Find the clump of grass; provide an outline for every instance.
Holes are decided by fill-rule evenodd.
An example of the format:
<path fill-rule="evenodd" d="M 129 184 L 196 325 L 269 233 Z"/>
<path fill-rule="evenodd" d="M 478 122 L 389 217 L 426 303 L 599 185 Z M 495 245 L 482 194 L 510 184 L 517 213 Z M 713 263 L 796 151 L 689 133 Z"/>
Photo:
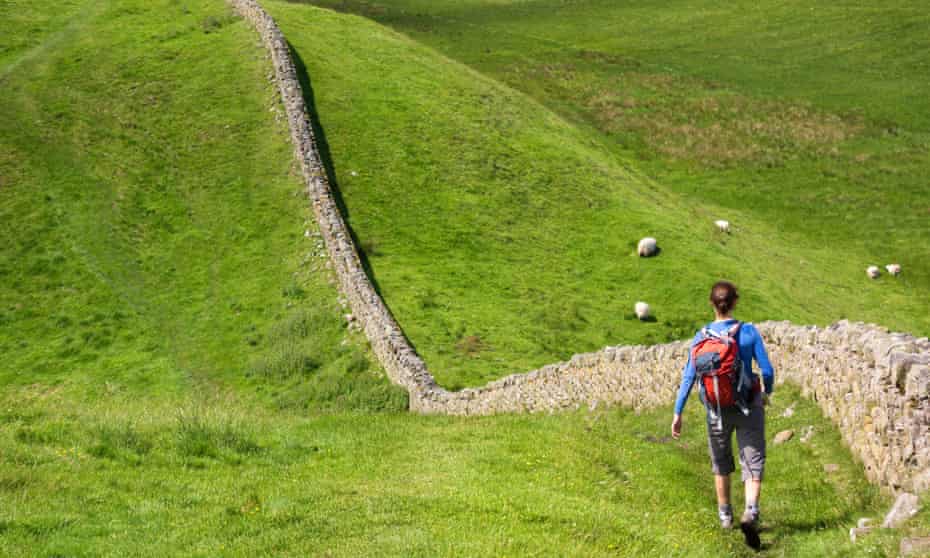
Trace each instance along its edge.
<path fill-rule="evenodd" d="M 185 458 L 217 459 L 222 457 L 226 457 L 233 461 L 242 456 L 258 454 L 263 448 L 255 441 L 251 432 L 241 424 L 234 423 L 228 420 L 216 421 L 211 421 L 196 412 L 188 411 L 178 414 L 174 431 L 175 447 L 178 454 Z"/>
<path fill-rule="evenodd" d="M 306 342 L 312 333 L 334 327 L 338 319 L 333 316 L 327 316 L 313 307 L 292 312 L 271 327 L 267 337 L 270 345 L 264 354 L 254 360 L 245 375 L 277 380 L 283 380 L 296 377 L 305 377 L 315 372 L 321 365 L 321 359 L 311 355 L 313 342 Z"/>
<path fill-rule="evenodd" d="M 350 345 L 341 348 L 335 361 L 331 364 L 323 368 L 306 381 L 290 386 L 286 393 L 279 396 L 278 403 L 281 408 L 297 408 L 317 412 L 330 412 L 345 411 L 371 413 L 402 412 L 408 409 L 408 394 L 404 389 L 390 383 L 380 369 L 373 368 L 368 356 L 358 348 Z"/>
<path fill-rule="evenodd" d="M 485 349 L 485 343 L 479 335 L 469 335 L 460 339 L 456 344 L 456 350 L 467 356 L 475 356 L 483 350 Z"/>
<path fill-rule="evenodd" d="M 209 15 L 204 17 L 201 21 L 201 27 L 204 33 L 208 34 L 211 33 L 216 32 L 234 20 L 232 14 L 228 14 L 224 16 Z"/>
<path fill-rule="evenodd" d="M 317 370 L 321 364 L 318 360 L 307 354 L 301 344 L 294 342 L 283 342 L 275 345 L 269 353 L 253 362 L 247 374 L 266 378 L 279 380 L 302 376 L 308 376 Z"/>
<path fill-rule="evenodd" d="M 71 433 L 66 425 L 58 422 L 44 422 L 36 425 L 24 426 L 17 429 L 14 436 L 15 440 L 23 444 L 34 445 L 53 445 L 65 442 L 71 437 Z"/>
<path fill-rule="evenodd" d="M 312 333 L 324 327 L 326 321 L 331 321 L 335 324 L 335 319 L 327 320 L 321 317 L 319 312 L 312 309 L 302 309 L 288 315 L 283 319 L 273 325 L 270 329 L 269 338 L 274 340 L 279 339 L 305 339 Z"/>
<path fill-rule="evenodd" d="M 262 499 L 257 493 L 251 492 L 244 500 L 242 504 L 237 507 L 229 506 L 226 511 L 229 515 L 241 516 L 245 516 L 245 517 L 259 513 L 262 509 Z"/>
<path fill-rule="evenodd" d="M 407 393 L 391 384 L 380 369 L 374 367 L 364 349 L 347 341 L 344 321 L 339 318 L 338 310 L 327 305 L 314 305 L 295 309 L 268 328 L 266 348 L 253 359 L 246 372 L 247 376 L 266 385 L 278 407 L 330 413 L 340 411 L 371 412 L 398 412 L 407 409 Z"/>
<path fill-rule="evenodd" d="M 422 292 L 417 295 L 419 305 L 421 309 L 426 310 L 440 308 L 441 306 L 439 302 L 437 293 L 433 288 L 427 287 Z"/>
<path fill-rule="evenodd" d="M 282 294 L 285 298 L 294 299 L 302 299 L 306 297 L 307 293 L 305 289 L 298 285 L 293 283 L 282 289 Z"/>
<path fill-rule="evenodd" d="M 119 426 L 103 425 L 98 427 L 94 435 L 95 441 L 88 450 L 89 454 L 95 457 L 114 460 L 125 459 L 129 461 L 137 461 L 151 451 L 154 445 L 150 437 L 142 433 L 131 422 Z"/>

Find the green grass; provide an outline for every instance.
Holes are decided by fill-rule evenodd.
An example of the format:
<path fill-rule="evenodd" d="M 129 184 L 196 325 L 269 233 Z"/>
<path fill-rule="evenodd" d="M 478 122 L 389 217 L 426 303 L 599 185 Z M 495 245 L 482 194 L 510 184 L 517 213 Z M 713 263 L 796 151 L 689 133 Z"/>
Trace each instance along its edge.
<path fill-rule="evenodd" d="M 618 409 L 550 416 L 508 416 L 462 419 L 391 414 L 378 416 L 341 414 L 310 417 L 241 404 L 226 398 L 137 406 L 132 398 L 117 396 L 88 405 L 64 396 L 27 387 L 6 392 L 0 426 L 0 492 L 0 551 L 5 556 L 363 556 L 751 556 L 738 531 L 718 531 L 701 414 L 696 404 L 687 412 L 683 441 L 670 441 L 666 409 L 639 415 Z M 770 449 L 763 499 L 765 556 L 894 556 L 899 537 L 930 529 L 930 514 L 923 512 L 904 531 L 872 533 L 853 546 L 847 531 L 861 516 L 880 517 L 890 502 L 870 486 L 812 403 L 801 401 L 791 419 L 778 417 L 784 406 L 800 396 L 784 388 L 769 416 L 769 438 L 776 430 L 817 425 L 810 444 L 793 441 Z M 824 474 L 823 464 L 838 464 L 838 472 Z"/>
<path fill-rule="evenodd" d="M 714 503 L 699 405 L 688 408 L 683 442 L 668 440 L 669 407 L 640 415 L 614 408 L 547 416 L 464 418 L 408 416 L 405 395 L 388 383 L 359 333 L 348 331 L 289 146 L 267 60 L 252 31 L 218 0 L 0 3 L 0 11 L 36 23 L 5 28 L 0 61 L 0 391 L 0 556 L 535 556 L 749 556 L 736 534 L 716 531 Z M 437 90 L 426 74 L 468 92 L 455 106 L 462 118 L 503 115 L 510 124 L 473 123 L 457 141 L 463 169 L 453 183 L 474 188 L 474 207 L 496 202 L 481 185 L 503 165 L 524 165 L 520 149 L 552 154 L 552 143 L 565 142 L 574 159 L 528 166 L 532 186 L 580 158 L 598 163 L 597 175 L 617 180 L 616 189 L 594 196 L 584 176 L 572 187 L 605 208 L 629 206 L 632 220 L 648 221 L 660 212 L 635 206 L 655 194 L 664 211 L 679 211 L 678 198 L 657 192 L 568 123 L 523 97 L 394 34 L 358 19 L 312 13 L 328 19 L 324 57 L 310 56 L 296 16 L 292 40 L 306 63 L 333 65 L 310 70 L 333 159 L 355 226 L 366 222 L 355 195 L 382 180 L 383 213 L 397 212 L 398 232 L 413 234 L 395 198 L 416 156 L 449 159 L 441 137 L 448 113 L 435 113 L 438 130 L 410 117 L 424 134 L 423 142 L 396 142 L 404 103 L 439 111 L 426 97 Z M 793 441 L 771 450 L 763 505 L 768 556 L 894 556 L 900 537 L 930 530 L 926 510 L 903 531 L 875 533 L 853 547 L 846 532 L 860 516 L 879 517 L 891 503 L 865 477 L 813 404 L 802 400 L 790 420 L 778 415 L 799 393 L 780 388 L 768 430 L 817 428 L 810 446 Z M 551 321 L 531 331 L 551 336 L 549 343 L 590 344 L 591 332 L 575 325 L 588 314 L 543 292 Z M 389 273 L 402 242 L 356 227 L 384 292 L 406 296 Z M 648 266 L 629 256 L 631 239 L 610 239 L 634 282 L 678 277 L 674 245 Z M 362 144 L 375 152 L 363 158 L 347 144 L 365 138 L 338 132 L 350 119 L 327 96 L 356 105 L 361 132 L 371 132 L 363 118 L 384 118 L 384 135 Z M 523 364 L 494 346 L 494 336 L 466 326 L 454 349 L 482 366 L 479 355 L 492 354 L 508 367 Z M 355 89 L 356 85 L 408 88 L 402 80 L 377 79 L 411 63 L 425 94 L 381 97 L 382 113 L 369 109 L 381 89 Z M 461 308 L 447 309 L 449 268 L 417 302 L 447 321 L 461 319 Z M 525 196 L 529 208 L 551 217 L 552 191 L 527 188 L 500 191 L 501 197 Z M 727 250 L 751 244 L 739 235 L 723 239 L 704 229 L 716 262 L 737 258 Z M 518 124 L 533 142 L 500 150 L 483 140 Z M 513 234 L 526 259 L 538 257 L 530 226 L 515 212 Z M 648 341 L 694 325 L 660 317 L 637 335 Z M 494 271 L 503 256 L 492 253 L 476 268 L 504 284 L 518 273 Z M 392 175 L 373 165 L 396 155 L 391 143 L 412 151 Z M 750 306 L 774 299 L 764 278 L 745 294 Z M 550 288 L 567 275 L 555 269 L 548 279 L 525 278 L 527 288 Z M 565 246 L 544 230 L 535 239 L 549 250 Z M 366 50 L 331 53 L 348 44 L 365 47 L 385 47 L 375 58 Z M 468 241 L 472 231 L 452 212 L 445 216 Z M 478 325 L 491 306 L 470 295 Z M 565 201 L 568 215 L 586 215 L 584 206 Z M 400 273 L 420 274 L 426 255 Z M 382 64 L 386 69 L 365 82 L 363 74 Z M 839 472 L 823 474 L 825 463 L 839 464 Z M 451 190 L 442 203 L 460 206 Z M 559 316 L 581 316 L 563 327 Z M 528 360 L 552 356 L 537 350 Z"/>
<path fill-rule="evenodd" d="M 91 4 L 83 3 L 79 0 L 62 0 L 56 10 L 36 10 L 31 8 L 26 0 L 6 0 L 0 3 L 0 17 L 5 22 L 4 39 L 0 45 L 0 81 L 22 63 L 31 58 L 40 56 L 48 52 L 51 47 L 55 47 L 69 36 L 73 28 L 66 24 L 71 20 L 83 5 L 84 10 L 91 10 Z"/>
<path fill-rule="evenodd" d="M 436 45 L 485 73 L 448 59 L 416 42 L 365 20 L 295 4 L 267 3 L 307 70 L 313 91 L 311 96 L 332 158 L 333 173 L 381 294 L 441 384 L 451 388 L 476 385 L 512 372 L 521 372 L 609 344 L 661 342 L 688 337 L 708 317 L 706 290 L 723 276 L 743 287 L 742 318 L 751 320 L 776 319 L 825 324 L 843 318 L 871 321 L 918 334 L 928 332 L 927 220 L 913 208 L 929 201 L 921 174 L 911 186 L 886 183 L 842 194 L 875 212 L 849 213 L 849 207 L 820 200 L 830 187 L 777 182 L 778 196 L 733 178 L 732 172 L 771 177 L 768 169 L 738 149 L 755 137 L 762 155 L 777 158 L 776 170 L 827 163 L 837 138 L 861 134 L 864 119 L 841 118 L 816 107 L 768 98 L 755 99 L 740 91 L 714 90 L 713 97 L 750 113 L 724 118 L 720 150 L 735 150 L 720 168 L 662 158 L 641 163 L 589 123 L 586 97 L 604 80 L 627 80 L 633 105 L 652 99 L 626 131 L 624 121 L 610 125 L 647 143 L 652 125 L 682 131 L 692 113 L 681 108 L 708 101 L 697 127 L 713 123 L 710 84 L 679 74 L 626 71 L 637 63 L 577 49 L 563 53 L 588 70 L 566 68 L 560 57 L 521 33 L 534 17 L 506 32 L 494 24 L 479 25 L 485 7 L 473 5 L 457 21 L 440 14 L 446 4 L 407 6 L 401 2 L 362 10 Z M 899 259 L 906 271 L 899 279 L 867 280 L 865 266 Z M 656 235 L 662 248 L 660 257 L 644 261 L 634 255 L 637 240 Z M 640 324 L 631 314 L 637 300 L 651 302 L 658 321 Z M 488 63 L 473 62 L 465 52 L 488 39 Z M 722 216 L 734 222 L 734 235 L 719 234 L 711 223 Z M 715 183 L 729 194 L 695 198 L 686 188 L 713 190 Z M 654 179 L 641 172 L 667 163 L 670 170 Z M 539 29 L 558 33 L 561 24 L 545 18 Z M 495 58 L 494 40 L 514 41 Z M 627 99 L 612 92 L 598 103 L 622 103 Z M 753 132 L 753 120 L 762 109 L 775 113 L 760 116 L 761 131 Z M 831 222 L 834 211 L 840 220 L 863 217 L 864 224 Z M 901 226 L 894 231 L 875 225 L 892 219 Z M 508 81 L 529 95 L 490 79 L 486 74 Z M 879 260 L 874 244 L 888 245 Z M 691 151 L 672 140 L 668 149 Z M 800 192 L 807 196 L 801 205 L 793 198 Z M 497 31 L 491 40 L 482 29 Z"/>
<path fill-rule="evenodd" d="M 405 407 L 399 390 L 388 388 L 359 335 L 347 333 L 319 237 L 304 237 L 316 230 L 291 158 L 285 123 L 268 112 L 279 101 L 251 31 L 221 3 L 164 2 L 146 8 L 142 3 L 86 3 L 50 37 L 69 29 L 69 39 L 9 73 L 2 84 L 5 100 L 0 110 L 0 275 L 0 352 L 6 355 L 0 369 L 3 384 L 79 384 L 89 377 L 107 382 L 108 389 L 158 395 L 217 385 L 255 387 L 250 392 L 279 404 L 319 410 L 373 397 L 394 409 Z M 40 21 L 48 10 L 22 8 Z M 153 23 L 154 13 L 171 15 Z"/>

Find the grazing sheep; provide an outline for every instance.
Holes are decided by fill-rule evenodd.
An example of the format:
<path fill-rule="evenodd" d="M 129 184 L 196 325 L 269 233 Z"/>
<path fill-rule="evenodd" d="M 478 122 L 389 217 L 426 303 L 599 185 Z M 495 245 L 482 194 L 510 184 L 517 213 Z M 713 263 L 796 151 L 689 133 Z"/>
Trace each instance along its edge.
<path fill-rule="evenodd" d="M 730 225 L 729 221 L 723 220 L 715 220 L 715 224 L 720 231 L 726 233 L 730 233 Z"/>
<path fill-rule="evenodd" d="M 897 276 L 901 271 L 901 266 L 898 264 L 889 264 L 885 266 L 885 267 L 888 272 L 889 273 L 894 276 Z"/>
<path fill-rule="evenodd" d="M 643 302 L 637 302 L 634 307 L 635 313 L 638 319 L 643 320 L 648 319 L 651 315 L 651 311 L 650 307 L 647 303 Z"/>
<path fill-rule="evenodd" d="M 875 279 L 879 277 L 880 273 L 880 271 L 878 267 L 873 265 L 874 266 L 869 266 L 866 271 L 867 274 L 870 278 Z"/>
<path fill-rule="evenodd" d="M 655 238 L 650 237 L 646 237 L 639 241 L 637 250 L 640 257 L 649 257 L 654 256 L 657 252 L 657 242 Z"/>

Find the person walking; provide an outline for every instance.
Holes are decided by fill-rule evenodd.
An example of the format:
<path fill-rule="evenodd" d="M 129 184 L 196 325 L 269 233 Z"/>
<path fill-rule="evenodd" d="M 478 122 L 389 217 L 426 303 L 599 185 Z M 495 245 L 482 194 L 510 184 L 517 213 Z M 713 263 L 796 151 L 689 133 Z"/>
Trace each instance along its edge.
<path fill-rule="evenodd" d="M 731 316 L 739 298 L 736 286 L 726 281 L 719 281 L 711 288 L 710 301 L 715 313 L 715 320 L 697 332 L 692 343 L 675 404 L 671 429 L 673 438 L 680 438 L 683 424 L 682 413 L 694 383 L 699 382 L 701 399 L 707 409 L 708 444 L 715 481 L 719 520 L 723 528 L 732 528 L 733 515 L 730 497 L 730 475 L 735 469 L 732 447 L 732 436 L 735 430 L 738 445 L 741 474 L 745 490 L 745 511 L 741 517 L 740 526 L 748 545 L 758 551 L 761 547 L 759 535 L 759 502 L 766 455 L 764 408 L 773 389 L 774 375 L 761 335 L 752 324 L 739 322 Z M 753 373 L 752 365 L 754 359 L 761 370 L 762 381 Z"/>

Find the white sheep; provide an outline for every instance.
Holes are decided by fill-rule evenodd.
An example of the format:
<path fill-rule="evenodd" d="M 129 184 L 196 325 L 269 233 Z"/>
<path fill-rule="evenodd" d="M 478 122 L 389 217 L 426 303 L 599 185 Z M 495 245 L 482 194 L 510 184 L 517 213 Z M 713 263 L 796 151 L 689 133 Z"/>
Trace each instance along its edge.
<path fill-rule="evenodd" d="M 720 231 L 726 233 L 730 233 L 730 225 L 729 221 L 725 220 L 715 220 L 715 224 Z"/>
<path fill-rule="evenodd" d="M 880 269 L 876 266 L 872 265 L 867 268 L 866 272 L 869 278 L 875 279 L 878 278 L 880 274 Z"/>
<path fill-rule="evenodd" d="M 651 309 L 648 303 L 641 302 L 636 302 L 634 309 L 637 318 L 641 320 L 645 320 L 651 316 Z"/>
<path fill-rule="evenodd" d="M 654 256 L 657 252 L 657 242 L 655 238 L 649 237 L 645 237 L 639 241 L 637 249 L 639 257 L 649 257 Z"/>
<path fill-rule="evenodd" d="M 889 274 L 896 276 L 901 273 L 901 266 L 898 264 L 889 264 L 885 266 L 885 267 Z"/>

